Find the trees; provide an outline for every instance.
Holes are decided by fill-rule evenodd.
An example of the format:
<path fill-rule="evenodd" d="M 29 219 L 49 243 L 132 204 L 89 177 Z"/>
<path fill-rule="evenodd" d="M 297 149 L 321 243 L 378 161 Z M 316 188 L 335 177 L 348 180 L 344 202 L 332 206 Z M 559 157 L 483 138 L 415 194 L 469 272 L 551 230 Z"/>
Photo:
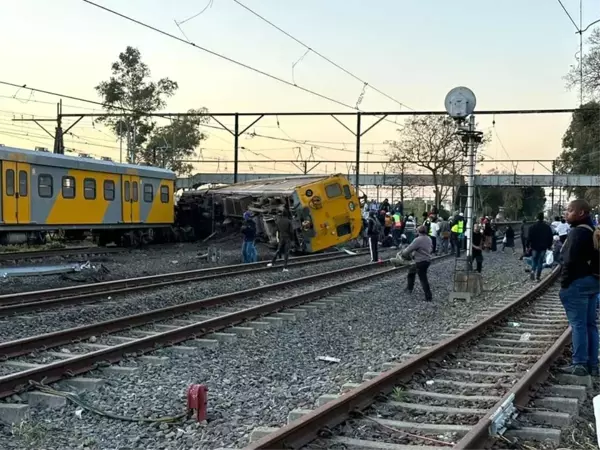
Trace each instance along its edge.
<path fill-rule="evenodd" d="M 589 51 L 582 57 L 581 65 L 573 66 L 565 78 L 566 78 L 568 88 L 581 87 L 586 96 L 591 99 L 597 99 L 600 94 L 600 28 L 595 28 L 588 39 Z M 583 81 L 581 84 L 580 68 L 582 68 L 583 76 Z"/>
<path fill-rule="evenodd" d="M 435 198 L 435 205 L 439 208 L 447 196 L 452 187 L 449 183 L 444 183 L 444 179 L 455 174 L 459 174 L 466 166 L 462 143 L 456 135 L 456 124 L 452 119 L 442 116 L 424 116 L 408 119 L 404 126 L 398 130 L 399 136 L 398 141 L 389 141 L 390 149 L 390 160 L 398 170 L 404 162 L 407 167 L 416 166 L 432 175 Z"/>
<path fill-rule="evenodd" d="M 180 175 L 188 175 L 191 171 L 193 167 L 191 163 L 182 161 L 195 155 L 195 150 L 207 136 L 199 130 L 200 124 L 208 122 L 209 118 L 205 116 L 185 116 L 185 117 L 175 120 L 170 124 L 156 129 L 150 138 L 148 144 L 141 152 L 139 156 L 141 161 L 152 165 L 170 169 Z M 205 113 L 208 111 L 204 108 L 199 110 L 189 110 L 188 113 Z"/>
<path fill-rule="evenodd" d="M 165 99 L 172 96 L 178 88 L 177 83 L 167 78 L 163 78 L 156 82 L 149 81 L 150 71 L 148 67 L 141 59 L 141 55 L 138 49 L 128 46 L 124 52 L 120 53 L 117 61 L 112 64 L 112 74 L 109 80 L 99 83 L 95 89 L 102 98 L 108 113 L 132 113 L 125 117 L 104 117 L 96 120 L 109 126 L 118 137 L 126 139 L 129 162 L 136 162 L 140 147 L 147 142 L 155 126 L 155 122 L 149 117 L 142 115 L 165 107 Z"/>

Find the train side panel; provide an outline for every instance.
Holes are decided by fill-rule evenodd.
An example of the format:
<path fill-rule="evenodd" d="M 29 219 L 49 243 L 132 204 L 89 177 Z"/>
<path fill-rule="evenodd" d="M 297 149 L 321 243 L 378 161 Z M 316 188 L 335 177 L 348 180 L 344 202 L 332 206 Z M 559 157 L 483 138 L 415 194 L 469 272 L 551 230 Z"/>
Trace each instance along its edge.
<path fill-rule="evenodd" d="M 173 192 L 174 185 L 173 181 L 154 178 L 143 177 L 141 182 L 142 187 L 141 200 L 140 204 L 142 221 L 147 224 L 169 224 L 174 222 L 174 215 Z"/>

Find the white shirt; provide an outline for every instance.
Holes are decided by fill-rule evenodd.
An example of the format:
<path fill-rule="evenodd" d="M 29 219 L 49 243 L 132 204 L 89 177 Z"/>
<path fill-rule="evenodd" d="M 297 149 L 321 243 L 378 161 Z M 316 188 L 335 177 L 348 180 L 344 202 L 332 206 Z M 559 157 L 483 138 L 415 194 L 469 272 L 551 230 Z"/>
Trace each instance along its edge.
<path fill-rule="evenodd" d="M 433 237 L 438 237 L 439 231 L 439 226 L 436 222 L 432 222 L 430 225 L 431 235 Z"/>
<path fill-rule="evenodd" d="M 560 237 L 561 236 L 567 235 L 570 229 L 570 225 L 567 223 L 559 223 L 557 227 L 557 231 Z"/>
<path fill-rule="evenodd" d="M 558 230 L 558 226 L 562 223 L 559 221 L 554 221 L 551 223 L 551 227 L 554 232 L 557 232 Z"/>

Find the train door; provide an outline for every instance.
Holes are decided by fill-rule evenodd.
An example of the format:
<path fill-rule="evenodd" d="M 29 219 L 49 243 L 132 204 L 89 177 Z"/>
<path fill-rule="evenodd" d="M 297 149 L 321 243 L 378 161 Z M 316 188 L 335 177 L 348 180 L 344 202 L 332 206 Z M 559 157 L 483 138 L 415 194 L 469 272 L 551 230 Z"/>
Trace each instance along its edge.
<path fill-rule="evenodd" d="M 122 175 L 122 197 L 123 223 L 140 223 L 140 180 L 139 176 L 129 175 Z"/>
<path fill-rule="evenodd" d="M 140 176 L 130 176 L 131 182 L 132 194 L 131 217 L 131 223 L 140 223 L 140 209 L 141 193 L 142 189 Z"/>
<path fill-rule="evenodd" d="M 132 207 L 131 184 L 131 177 L 128 175 L 124 175 L 121 177 L 122 181 L 121 191 L 122 193 L 122 214 L 124 223 L 131 223 L 132 215 Z"/>
<path fill-rule="evenodd" d="M 3 219 L 5 224 L 18 224 L 17 203 L 17 174 L 16 176 L 17 166 L 16 162 L 8 161 L 2 161 L 2 205 Z"/>
<path fill-rule="evenodd" d="M 16 175 L 15 184 L 15 194 L 17 206 L 17 220 L 19 224 L 28 224 L 31 220 L 30 207 L 31 203 L 30 182 L 30 176 L 31 172 L 30 168 L 30 164 L 26 163 L 17 162 L 15 174 Z"/>

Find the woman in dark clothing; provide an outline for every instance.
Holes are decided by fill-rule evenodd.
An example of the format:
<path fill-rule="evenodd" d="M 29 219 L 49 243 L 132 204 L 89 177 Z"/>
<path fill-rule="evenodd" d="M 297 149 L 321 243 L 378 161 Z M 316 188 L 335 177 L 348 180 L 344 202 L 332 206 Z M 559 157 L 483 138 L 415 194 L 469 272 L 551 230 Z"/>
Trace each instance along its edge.
<path fill-rule="evenodd" d="M 514 255 L 515 251 L 514 246 L 515 245 L 514 241 L 515 235 L 514 231 L 510 225 L 509 225 L 506 230 L 505 235 L 503 242 L 503 246 L 502 251 L 504 252 L 505 248 L 511 248 Z"/>

